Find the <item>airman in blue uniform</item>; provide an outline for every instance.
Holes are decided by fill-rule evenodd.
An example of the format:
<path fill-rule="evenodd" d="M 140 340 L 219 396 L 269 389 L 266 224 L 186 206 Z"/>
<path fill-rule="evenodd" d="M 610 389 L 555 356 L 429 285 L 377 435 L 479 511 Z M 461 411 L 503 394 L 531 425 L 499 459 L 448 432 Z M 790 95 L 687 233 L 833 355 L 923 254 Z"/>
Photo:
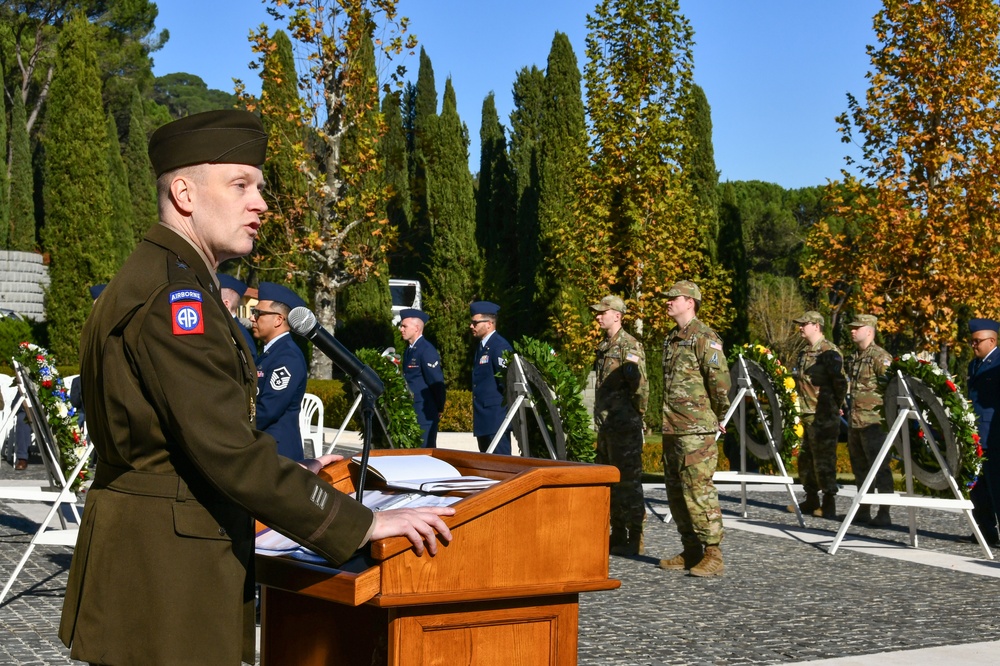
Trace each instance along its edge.
<path fill-rule="evenodd" d="M 1000 537 L 997 526 L 997 519 L 1000 514 L 1000 460 L 991 460 L 990 452 L 1000 452 L 1000 429 L 991 429 L 991 421 L 1000 403 L 1000 353 L 997 349 L 997 339 L 1000 323 L 990 319 L 977 318 L 969 321 L 971 341 L 975 358 L 969 363 L 967 384 L 971 403 L 976 416 L 980 444 L 986 457 L 977 482 L 969 493 L 974 505 L 973 515 L 985 539 L 992 546 L 1000 545 Z"/>
<path fill-rule="evenodd" d="M 238 279 L 230 275 L 223 273 L 216 273 L 220 284 L 220 295 L 224 304 L 237 322 L 240 330 L 250 349 L 256 350 L 256 342 L 247 324 L 241 321 L 237 315 L 237 310 L 240 302 L 247 290 L 248 286 Z"/>
<path fill-rule="evenodd" d="M 408 345 L 403 356 L 403 376 L 413 397 L 417 420 L 422 432 L 424 448 L 436 448 L 436 438 L 439 422 L 444 409 L 446 394 L 443 372 L 440 356 L 436 349 L 423 335 L 424 326 L 429 318 L 426 313 L 415 309 L 405 309 L 400 312 L 399 330 L 403 339 Z"/>
<path fill-rule="evenodd" d="M 472 381 L 473 416 L 473 433 L 476 437 L 480 452 L 486 452 L 503 422 L 506 412 L 503 405 L 504 397 L 504 387 L 497 375 L 506 363 L 503 357 L 505 351 L 513 352 L 510 343 L 496 332 L 496 324 L 499 305 L 486 301 L 477 301 L 470 305 L 470 329 L 478 342 L 473 358 Z M 493 453 L 511 455 L 511 436 L 509 426 L 499 441 Z"/>
<path fill-rule="evenodd" d="M 304 460 L 304 455 L 299 420 L 299 414 L 306 387 L 307 369 L 304 355 L 291 336 L 287 316 L 292 309 L 305 306 L 304 301 L 290 289 L 278 284 L 263 282 L 258 286 L 259 302 L 251 312 L 254 335 L 265 344 L 256 360 L 258 397 L 257 402 L 257 427 L 272 436 L 277 442 L 279 454 L 296 461 Z"/>

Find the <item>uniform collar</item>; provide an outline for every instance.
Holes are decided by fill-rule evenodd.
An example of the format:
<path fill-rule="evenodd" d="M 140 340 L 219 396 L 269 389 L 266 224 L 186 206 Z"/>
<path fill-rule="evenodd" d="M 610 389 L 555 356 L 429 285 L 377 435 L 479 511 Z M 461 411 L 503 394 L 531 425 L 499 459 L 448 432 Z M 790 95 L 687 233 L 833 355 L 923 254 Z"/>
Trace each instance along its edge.
<path fill-rule="evenodd" d="M 413 349 L 423 337 L 422 333 L 418 338 L 414 340 L 412 344 L 409 345 L 409 349 Z"/>
<path fill-rule="evenodd" d="M 178 258 L 194 271 L 203 285 L 213 285 L 215 294 L 219 294 L 219 282 L 215 271 L 210 265 L 204 254 L 194 244 L 191 240 L 174 228 L 159 223 L 151 227 L 147 233 L 145 239 L 167 249 L 176 254 Z"/>
<path fill-rule="evenodd" d="M 262 351 L 262 355 L 267 353 L 270 348 L 278 341 L 287 336 L 291 334 L 288 330 L 271 339 L 268 343 L 266 343 Z"/>
<path fill-rule="evenodd" d="M 496 331 L 494 330 L 492 331 L 491 331 L 480 340 L 480 345 L 481 347 L 485 347 L 488 341 L 493 335 Z"/>

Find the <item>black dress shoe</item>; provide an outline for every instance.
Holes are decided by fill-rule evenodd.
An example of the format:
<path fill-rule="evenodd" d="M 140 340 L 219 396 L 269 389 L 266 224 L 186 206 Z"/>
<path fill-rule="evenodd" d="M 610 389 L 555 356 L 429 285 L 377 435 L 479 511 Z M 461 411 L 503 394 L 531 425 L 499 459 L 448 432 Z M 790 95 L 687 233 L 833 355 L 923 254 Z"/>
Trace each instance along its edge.
<path fill-rule="evenodd" d="M 1000 536 L 993 534 L 984 534 L 984 539 L 989 547 L 1000 547 Z M 978 541 L 974 535 L 966 535 L 958 538 L 958 541 L 965 543 L 971 543 L 978 544 Z"/>

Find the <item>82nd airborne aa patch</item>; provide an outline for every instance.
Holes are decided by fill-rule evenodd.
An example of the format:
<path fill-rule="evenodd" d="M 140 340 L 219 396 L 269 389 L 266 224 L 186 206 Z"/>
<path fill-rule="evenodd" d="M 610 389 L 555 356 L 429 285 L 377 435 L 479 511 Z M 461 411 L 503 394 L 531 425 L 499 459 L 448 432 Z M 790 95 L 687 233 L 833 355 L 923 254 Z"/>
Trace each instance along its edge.
<path fill-rule="evenodd" d="M 172 329 L 173 335 L 204 335 L 204 325 L 202 307 L 202 298 L 200 292 L 193 290 L 181 290 L 170 293 Z"/>

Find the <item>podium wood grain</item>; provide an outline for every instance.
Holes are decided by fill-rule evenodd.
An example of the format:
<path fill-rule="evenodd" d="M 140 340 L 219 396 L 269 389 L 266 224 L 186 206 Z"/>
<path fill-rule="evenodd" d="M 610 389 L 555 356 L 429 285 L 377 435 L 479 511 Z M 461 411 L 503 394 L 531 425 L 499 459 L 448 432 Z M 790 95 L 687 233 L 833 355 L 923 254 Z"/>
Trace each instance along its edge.
<path fill-rule="evenodd" d="M 288 559 L 257 556 L 257 578 L 263 587 L 261 663 L 273 666 L 289 664 L 500 665 L 576 664 L 578 593 L 618 588 L 619 581 L 608 578 L 609 486 L 618 480 L 618 471 L 612 467 L 441 450 L 375 452 L 371 455 L 434 455 L 450 462 L 463 473 L 499 479 L 499 484 L 469 496 L 455 505 L 456 514 L 446 520 L 454 537 L 450 544 L 440 543 L 437 556 L 417 556 L 403 537 L 372 542 L 370 564 L 358 574 Z M 353 467 L 345 461 L 329 467 L 321 473 L 343 492 L 354 493 Z"/>

